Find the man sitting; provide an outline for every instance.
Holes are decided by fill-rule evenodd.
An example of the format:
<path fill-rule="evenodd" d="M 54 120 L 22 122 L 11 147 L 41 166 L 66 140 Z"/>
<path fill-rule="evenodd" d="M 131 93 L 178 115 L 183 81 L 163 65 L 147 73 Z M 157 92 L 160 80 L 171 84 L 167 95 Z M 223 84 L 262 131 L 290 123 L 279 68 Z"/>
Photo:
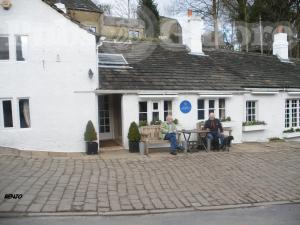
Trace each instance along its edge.
<path fill-rule="evenodd" d="M 223 128 L 221 123 L 217 118 L 216 120 L 215 116 L 213 112 L 210 112 L 209 115 L 209 120 L 205 121 L 204 128 L 205 130 L 210 131 L 208 132 L 206 137 L 207 139 L 207 149 L 210 150 L 212 141 L 216 141 L 218 146 L 222 148 L 223 147 L 224 139 Z"/>
<path fill-rule="evenodd" d="M 160 131 L 160 137 L 165 140 L 169 140 L 171 149 L 170 154 L 175 155 L 177 155 L 177 150 L 181 149 L 178 145 L 177 143 L 176 136 L 177 131 L 176 126 L 173 121 L 173 119 L 171 115 L 169 115 L 166 117 L 166 121 L 161 124 Z"/>

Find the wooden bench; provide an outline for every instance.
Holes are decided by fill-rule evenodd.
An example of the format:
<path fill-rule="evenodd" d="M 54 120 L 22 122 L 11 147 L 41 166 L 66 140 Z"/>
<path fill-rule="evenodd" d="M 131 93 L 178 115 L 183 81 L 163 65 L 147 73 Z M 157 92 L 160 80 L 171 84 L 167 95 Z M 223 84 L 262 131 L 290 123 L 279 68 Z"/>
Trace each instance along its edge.
<path fill-rule="evenodd" d="M 223 130 L 224 136 L 225 138 L 229 136 L 231 136 L 232 130 L 232 129 L 228 127 L 224 128 L 223 126 Z M 199 130 L 203 130 L 204 128 L 204 121 L 200 121 L 202 122 L 198 122 L 196 125 L 196 128 Z M 206 134 L 199 134 L 197 138 L 198 141 L 200 141 L 200 139 L 204 139 L 206 138 Z"/>
<path fill-rule="evenodd" d="M 145 146 L 144 149 L 145 154 L 149 155 L 149 145 L 152 144 L 165 144 L 170 142 L 168 140 L 164 140 L 160 138 L 160 125 L 151 125 L 149 126 L 144 126 L 140 127 L 141 141 L 142 142 L 143 142 Z M 179 140 L 180 136 L 180 134 L 178 134 L 178 136 L 177 140 Z"/>

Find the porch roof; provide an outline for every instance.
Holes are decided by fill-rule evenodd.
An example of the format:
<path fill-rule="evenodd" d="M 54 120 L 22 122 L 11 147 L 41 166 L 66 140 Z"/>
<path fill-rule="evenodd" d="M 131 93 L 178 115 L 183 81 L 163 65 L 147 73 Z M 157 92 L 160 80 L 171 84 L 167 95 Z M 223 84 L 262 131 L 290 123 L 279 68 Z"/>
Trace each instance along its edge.
<path fill-rule="evenodd" d="M 226 90 L 242 90 L 245 88 L 300 88 L 300 61 L 292 60 L 294 63 L 283 63 L 274 56 L 269 56 L 252 53 L 247 53 L 233 52 L 222 50 L 205 51 L 205 56 L 191 55 L 184 45 L 170 45 L 159 43 L 148 42 L 120 43 L 104 42 L 102 46 L 99 48 L 99 52 L 123 54 L 130 65 L 130 68 L 99 68 L 99 89 L 104 90 Z"/>

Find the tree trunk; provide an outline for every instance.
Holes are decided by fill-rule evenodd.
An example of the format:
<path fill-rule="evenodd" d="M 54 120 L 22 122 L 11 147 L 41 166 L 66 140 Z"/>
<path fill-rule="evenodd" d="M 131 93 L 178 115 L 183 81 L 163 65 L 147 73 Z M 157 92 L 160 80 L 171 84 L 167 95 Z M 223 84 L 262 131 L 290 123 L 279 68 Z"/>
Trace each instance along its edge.
<path fill-rule="evenodd" d="M 213 0 L 212 10 L 212 14 L 214 22 L 214 40 L 215 48 L 218 49 L 219 47 L 219 39 L 218 34 L 219 36 L 218 22 L 217 7 L 217 3 L 216 1 L 218 0 Z"/>

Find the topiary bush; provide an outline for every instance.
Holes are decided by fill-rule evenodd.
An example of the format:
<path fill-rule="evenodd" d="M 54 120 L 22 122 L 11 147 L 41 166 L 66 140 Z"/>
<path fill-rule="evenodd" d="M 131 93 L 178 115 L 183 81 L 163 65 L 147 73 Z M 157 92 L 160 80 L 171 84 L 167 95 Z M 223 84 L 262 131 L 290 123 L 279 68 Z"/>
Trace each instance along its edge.
<path fill-rule="evenodd" d="M 138 126 L 135 122 L 132 122 L 129 128 L 128 136 L 127 136 L 129 141 L 135 142 L 139 142 L 141 138 L 141 137 Z"/>
<path fill-rule="evenodd" d="M 86 129 L 84 135 L 84 140 L 87 142 L 92 142 L 96 140 L 97 140 L 97 134 L 94 126 L 91 120 L 89 121 L 88 122 L 86 126 Z"/>

